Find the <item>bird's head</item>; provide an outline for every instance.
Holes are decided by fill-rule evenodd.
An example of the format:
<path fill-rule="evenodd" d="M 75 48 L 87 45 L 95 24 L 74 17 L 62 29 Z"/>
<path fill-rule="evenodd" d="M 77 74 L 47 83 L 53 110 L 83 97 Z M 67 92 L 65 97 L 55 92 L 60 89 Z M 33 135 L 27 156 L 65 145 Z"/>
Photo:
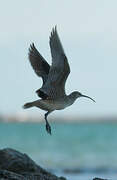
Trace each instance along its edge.
<path fill-rule="evenodd" d="M 94 103 L 95 101 L 95 100 L 88 96 L 84 95 L 81 93 L 77 91 L 75 91 L 70 94 L 71 98 L 75 100 L 80 97 L 83 97 L 91 99 Z"/>

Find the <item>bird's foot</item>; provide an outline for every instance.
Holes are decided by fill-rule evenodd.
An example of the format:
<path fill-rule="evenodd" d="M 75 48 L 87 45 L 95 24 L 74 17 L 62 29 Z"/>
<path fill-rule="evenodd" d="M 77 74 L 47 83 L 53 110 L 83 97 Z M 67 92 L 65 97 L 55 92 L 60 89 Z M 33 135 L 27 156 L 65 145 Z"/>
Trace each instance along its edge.
<path fill-rule="evenodd" d="M 47 121 L 46 124 L 46 130 L 51 136 L 51 127 Z"/>

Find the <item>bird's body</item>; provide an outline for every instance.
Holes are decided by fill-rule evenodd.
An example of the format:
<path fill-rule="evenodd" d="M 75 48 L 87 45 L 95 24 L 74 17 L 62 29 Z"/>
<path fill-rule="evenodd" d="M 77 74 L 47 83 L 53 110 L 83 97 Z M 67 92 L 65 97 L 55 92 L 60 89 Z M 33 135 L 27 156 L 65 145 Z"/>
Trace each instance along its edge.
<path fill-rule="evenodd" d="M 57 99 L 52 100 L 54 99 L 42 99 L 35 101 L 25 104 L 25 106 L 29 106 L 32 107 L 34 106 L 46 111 L 49 111 L 60 110 L 64 109 L 69 106 L 73 104 L 75 100 L 70 98 L 69 96 L 65 96 Z"/>
<path fill-rule="evenodd" d="M 77 91 L 72 92 L 70 95 L 67 95 L 65 91 L 65 85 L 67 78 L 70 73 L 70 69 L 67 58 L 65 54 L 61 43 L 57 32 L 56 27 L 55 27 L 51 33 L 50 40 L 50 44 L 52 59 L 52 65 L 50 66 L 37 50 L 34 45 L 34 44 L 31 45 L 29 51 L 29 59 L 32 66 L 35 72 L 38 76 L 42 77 L 43 83 L 42 87 L 36 91 L 36 92 L 41 99 L 31 102 L 27 103 L 23 106 L 24 108 L 37 107 L 48 112 L 45 115 L 46 124 L 46 128 L 47 132 L 51 134 L 51 128 L 47 120 L 47 115 L 56 110 L 60 110 L 65 108 L 73 104 L 75 100 L 79 97 L 85 97 L 89 98 L 94 101 L 93 99 L 89 97 L 84 95 Z"/>

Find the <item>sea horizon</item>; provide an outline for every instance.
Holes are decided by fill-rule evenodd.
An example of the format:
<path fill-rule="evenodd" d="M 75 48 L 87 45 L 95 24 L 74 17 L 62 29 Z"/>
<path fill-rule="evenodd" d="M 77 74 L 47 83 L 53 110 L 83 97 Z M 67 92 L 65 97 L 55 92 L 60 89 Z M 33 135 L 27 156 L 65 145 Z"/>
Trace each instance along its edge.
<path fill-rule="evenodd" d="M 64 116 L 58 116 L 54 115 L 56 116 L 49 116 L 48 120 L 51 122 L 62 123 L 95 123 L 100 122 L 98 123 L 102 122 L 103 123 L 112 122 L 116 123 L 117 121 L 117 115 L 106 115 L 90 116 L 74 115 L 66 117 Z M 23 113 L 8 113 L 4 114 L 5 113 L 1 114 L 0 115 L 0 122 L 24 122 L 31 123 L 29 122 L 36 123 L 43 123 L 44 119 L 44 115 L 40 114 L 42 115 L 35 114 L 34 116 L 34 114 L 26 113 L 27 114 Z"/>

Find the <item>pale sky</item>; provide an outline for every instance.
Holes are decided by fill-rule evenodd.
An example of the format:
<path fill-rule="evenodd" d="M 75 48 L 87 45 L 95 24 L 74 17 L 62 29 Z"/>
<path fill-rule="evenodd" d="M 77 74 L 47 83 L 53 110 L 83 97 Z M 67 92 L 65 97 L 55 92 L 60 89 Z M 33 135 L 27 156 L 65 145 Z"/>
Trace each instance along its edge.
<path fill-rule="evenodd" d="M 1 89 L 0 97 L 1 101 L 0 106 L 0 113 L 4 114 L 7 113 L 31 113 L 43 116 L 44 111 L 35 108 L 23 111 L 22 106 L 24 103 L 38 99 L 38 98 L 35 92 L 41 85 L 42 81 L 34 73 L 29 63 L 27 54 L 30 43 L 34 42 L 37 48 L 44 57 L 51 63 L 51 58 L 49 44 L 49 36 L 52 28 L 57 24 L 58 33 L 69 61 L 71 72 L 67 81 L 66 87 L 66 91 L 68 94 L 72 91 L 77 90 L 95 99 L 96 103 L 84 98 L 78 99 L 75 104 L 63 111 L 54 113 L 50 116 L 66 116 L 70 115 L 79 116 L 86 116 L 117 115 L 117 85 L 116 81 L 117 73 L 117 1 L 115 0 L 68 0 L 34 0 L 22 0 L 18 1 L 14 0 L 9 1 L 5 0 L 0 2 L 0 75 Z"/>

